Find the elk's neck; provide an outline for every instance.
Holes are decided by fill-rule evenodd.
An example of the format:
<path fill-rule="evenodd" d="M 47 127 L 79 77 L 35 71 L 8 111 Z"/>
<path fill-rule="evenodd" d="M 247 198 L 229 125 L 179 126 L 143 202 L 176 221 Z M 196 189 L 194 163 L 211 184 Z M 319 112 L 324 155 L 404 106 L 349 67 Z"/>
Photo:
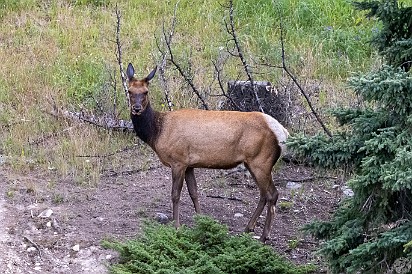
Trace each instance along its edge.
<path fill-rule="evenodd" d="M 139 115 L 135 115 L 131 114 L 132 123 L 137 136 L 143 141 L 153 148 L 159 135 L 160 135 L 162 126 L 163 118 L 163 114 L 152 109 L 150 103 L 143 112 Z"/>

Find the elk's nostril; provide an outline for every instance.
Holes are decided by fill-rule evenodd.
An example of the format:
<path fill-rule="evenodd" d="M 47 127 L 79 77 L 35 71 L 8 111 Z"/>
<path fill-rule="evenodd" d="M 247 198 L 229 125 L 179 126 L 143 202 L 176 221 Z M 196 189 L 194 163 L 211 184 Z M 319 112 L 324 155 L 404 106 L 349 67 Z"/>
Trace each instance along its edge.
<path fill-rule="evenodd" d="M 140 113 L 142 109 L 142 107 L 140 106 L 133 106 L 132 108 L 132 112 L 134 112 L 136 114 Z"/>

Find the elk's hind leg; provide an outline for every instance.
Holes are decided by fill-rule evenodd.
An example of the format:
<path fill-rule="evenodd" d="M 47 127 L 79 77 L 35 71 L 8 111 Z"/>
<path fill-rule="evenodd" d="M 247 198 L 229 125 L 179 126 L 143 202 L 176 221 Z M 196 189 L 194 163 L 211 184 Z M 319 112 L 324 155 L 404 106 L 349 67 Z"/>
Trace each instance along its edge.
<path fill-rule="evenodd" d="M 245 232 L 249 232 L 254 231 L 258 217 L 259 217 L 263 210 L 265 205 L 266 205 L 266 196 L 264 190 L 262 190 L 259 186 L 260 192 L 260 198 L 257 206 L 245 229 Z M 246 168 L 248 169 L 252 176 L 255 182 L 258 182 L 254 173 L 246 163 L 245 164 Z"/>
<path fill-rule="evenodd" d="M 270 179 L 270 183 L 268 187 L 266 195 L 267 197 L 267 212 L 265 224 L 263 232 L 260 238 L 261 242 L 265 242 L 269 235 L 271 228 L 272 223 L 275 213 L 275 206 L 277 202 L 279 194 L 272 180 L 273 179 Z"/>
<path fill-rule="evenodd" d="M 267 204 L 267 211 L 264 229 L 262 235 L 259 239 L 263 242 L 266 240 L 270 232 L 271 226 L 274 216 L 274 207 L 277 201 L 278 197 L 278 192 L 273 182 L 271 175 L 271 167 L 259 166 L 258 165 L 252 166 L 246 165 L 255 180 L 260 191 L 260 198 L 257 207 L 252 216 L 246 228 L 246 231 L 250 231 L 254 229 L 256 225 L 257 220 L 263 210 L 265 205 Z"/>
<path fill-rule="evenodd" d="M 200 212 L 200 207 L 198 199 L 198 190 L 194 172 L 194 168 L 187 168 L 185 174 L 185 178 L 189 194 L 191 198 L 194 205 L 195 211 L 195 212 L 199 214 Z"/>

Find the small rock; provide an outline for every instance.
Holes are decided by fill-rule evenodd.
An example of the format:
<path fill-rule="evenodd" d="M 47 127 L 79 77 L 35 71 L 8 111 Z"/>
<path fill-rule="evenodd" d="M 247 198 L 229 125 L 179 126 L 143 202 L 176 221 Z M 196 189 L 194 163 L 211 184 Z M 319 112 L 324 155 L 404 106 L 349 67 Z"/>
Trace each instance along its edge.
<path fill-rule="evenodd" d="M 51 223 L 52 227 L 56 230 L 60 230 L 60 227 L 57 220 L 54 218 L 53 218 Z"/>
<path fill-rule="evenodd" d="M 52 223 L 51 225 L 51 221 L 48 221 L 46 224 L 47 227 L 51 227 Z"/>
<path fill-rule="evenodd" d="M 27 252 L 33 252 L 37 250 L 35 247 L 29 247 L 28 249 L 27 247 Z"/>
<path fill-rule="evenodd" d="M 33 268 L 35 269 L 33 270 L 40 271 L 42 270 L 41 266 L 37 266 Z"/>
<path fill-rule="evenodd" d="M 106 260 L 110 260 L 112 257 L 113 256 L 109 254 L 105 256 Z"/>
<path fill-rule="evenodd" d="M 0 155 L 0 165 L 5 163 L 6 161 L 6 159 L 4 155 Z"/>
<path fill-rule="evenodd" d="M 234 216 L 236 218 L 240 218 L 244 216 L 242 213 L 235 213 Z"/>
<path fill-rule="evenodd" d="M 53 210 L 51 209 L 47 209 L 43 211 L 36 217 L 44 218 L 48 218 L 53 214 Z"/>
<path fill-rule="evenodd" d="M 31 210 L 37 208 L 38 204 L 32 204 L 28 206 L 27 205 L 27 210 Z"/>
<path fill-rule="evenodd" d="M 162 224 L 165 224 L 169 222 L 169 218 L 167 217 L 168 216 L 162 213 L 156 213 L 156 221 L 157 221 Z"/>
<path fill-rule="evenodd" d="M 343 192 L 343 194 L 349 197 L 353 197 L 354 195 L 354 193 L 352 189 L 347 186 L 343 186 L 341 189 Z"/>
<path fill-rule="evenodd" d="M 298 189 L 302 187 L 302 185 L 298 183 L 292 182 L 287 182 L 286 187 L 286 188 L 291 189 Z"/>
<path fill-rule="evenodd" d="M 80 248 L 79 244 L 77 244 L 73 246 L 72 249 L 72 250 L 77 252 L 81 249 Z"/>

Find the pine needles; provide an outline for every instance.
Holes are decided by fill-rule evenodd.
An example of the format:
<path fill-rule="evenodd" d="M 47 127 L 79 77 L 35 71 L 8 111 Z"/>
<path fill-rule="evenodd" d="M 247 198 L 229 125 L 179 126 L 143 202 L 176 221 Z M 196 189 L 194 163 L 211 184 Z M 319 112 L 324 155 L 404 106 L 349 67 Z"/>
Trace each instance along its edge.
<path fill-rule="evenodd" d="M 234 236 L 229 235 L 227 227 L 206 216 L 196 216 L 194 228 L 184 226 L 176 230 L 174 227 L 147 222 L 144 226 L 143 236 L 125 243 L 104 241 L 103 246 L 119 251 L 121 258 L 121 262 L 111 267 L 111 272 L 117 274 L 144 273 L 215 273 L 219 274 L 230 273 L 268 273 L 289 274 L 309 273 L 314 270 L 314 266 L 310 265 L 304 266 L 296 266 L 276 254 L 271 248 L 260 243 L 247 234 Z"/>

